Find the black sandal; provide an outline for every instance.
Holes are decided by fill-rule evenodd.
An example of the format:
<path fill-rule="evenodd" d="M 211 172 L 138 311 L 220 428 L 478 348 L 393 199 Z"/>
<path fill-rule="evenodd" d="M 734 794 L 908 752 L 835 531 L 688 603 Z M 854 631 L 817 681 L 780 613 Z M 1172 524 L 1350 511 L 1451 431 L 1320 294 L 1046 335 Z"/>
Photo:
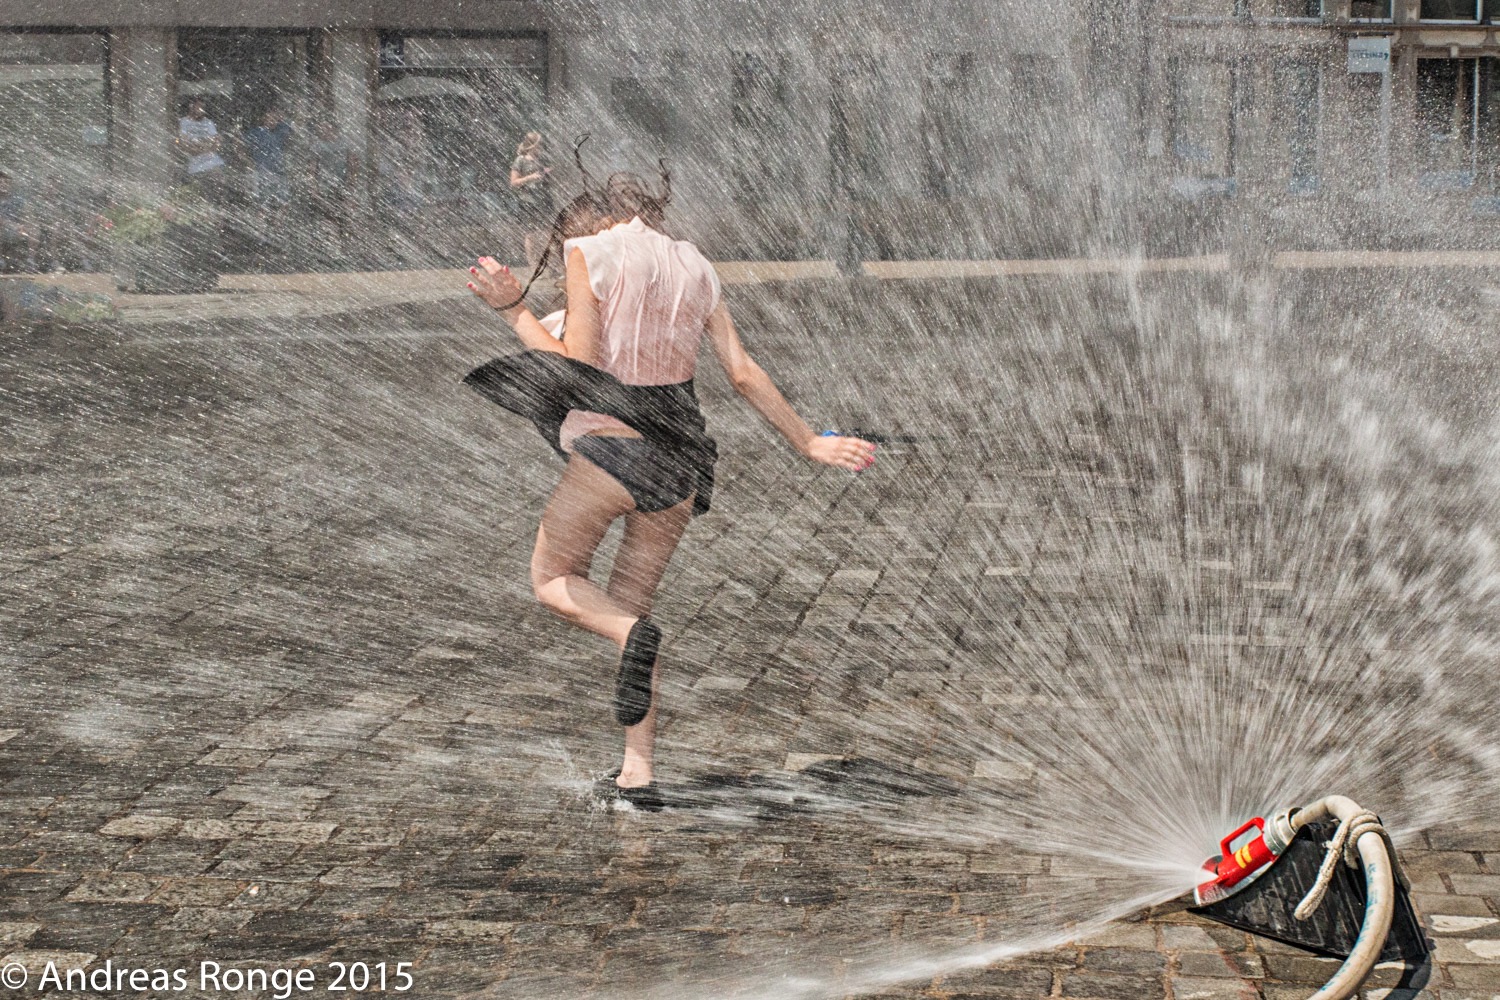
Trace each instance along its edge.
<path fill-rule="evenodd" d="M 662 631 L 644 616 L 633 625 L 622 653 L 614 702 L 614 713 L 620 725 L 627 727 L 639 724 L 649 712 L 653 698 L 652 678 Z"/>

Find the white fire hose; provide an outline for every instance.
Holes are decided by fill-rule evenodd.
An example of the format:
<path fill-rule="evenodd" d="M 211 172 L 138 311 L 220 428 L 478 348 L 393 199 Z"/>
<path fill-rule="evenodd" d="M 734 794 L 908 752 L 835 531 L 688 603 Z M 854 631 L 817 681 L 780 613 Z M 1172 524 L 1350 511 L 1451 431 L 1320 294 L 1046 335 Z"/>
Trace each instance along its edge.
<path fill-rule="evenodd" d="M 1395 907 L 1395 883 L 1398 878 L 1405 883 L 1396 866 L 1394 846 L 1378 818 L 1345 796 L 1328 796 L 1300 809 L 1279 813 L 1264 829 L 1265 842 L 1278 856 L 1302 827 L 1335 818 L 1339 824 L 1315 883 L 1294 912 L 1297 920 L 1307 920 L 1321 903 L 1340 859 L 1353 868 L 1363 863 L 1366 885 L 1366 908 L 1361 930 L 1351 953 L 1336 973 L 1310 1000 L 1345 1000 L 1354 995 L 1378 962 L 1392 923 Z"/>

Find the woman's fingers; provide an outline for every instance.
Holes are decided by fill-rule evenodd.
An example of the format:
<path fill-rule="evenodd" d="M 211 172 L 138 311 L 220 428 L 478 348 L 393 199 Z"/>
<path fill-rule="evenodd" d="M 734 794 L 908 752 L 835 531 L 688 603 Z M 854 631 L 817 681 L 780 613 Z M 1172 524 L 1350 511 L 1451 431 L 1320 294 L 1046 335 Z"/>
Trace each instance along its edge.
<path fill-rule="evenodd" d="M 856 438 L 828 435 L 824 435 L 814 442 L 813 457 L 822 463 L 856 472 L 863 471 L 874 465 L 875 444 Z"/>
<path fill-rule="evenodd" d="M 468 289 L 474 294 L 492 305 L 497 305 L 496 299 L 508 298 L 489 274 L 476 268 L 470 267 L 471 280 L 467 284 Z"/>
<path fill-rule="evenodd" d="M 497 310 L 513 307 L 523 294 L 524 290 L 519 282 L 506 266 L 500 264 L 491 257 L 481 257 L 475 262 L 480 266 L 468 268 L 471 278 L 467 285 L 470 291 Z"/>
<path fill-rule="evenodd" d="M 478 263 L 483 269 L 488 284 L 492 287 L 505 290 L 514 294 L 520 287 L 519 283 L 507 266 L 500 264 L 491 257 L 483 257 L 478 259 Z M 470 268 L 471 274 L 480 275 L 478 269 Z"/>
<path fill-rule="evenodd" d="M 863 471 L 875 465 L 875 454 L 876 446 L 872 443 L 852 438 L 847 440 L 850 447 L 850 453 L 854 466 L 854 471 Z"/>

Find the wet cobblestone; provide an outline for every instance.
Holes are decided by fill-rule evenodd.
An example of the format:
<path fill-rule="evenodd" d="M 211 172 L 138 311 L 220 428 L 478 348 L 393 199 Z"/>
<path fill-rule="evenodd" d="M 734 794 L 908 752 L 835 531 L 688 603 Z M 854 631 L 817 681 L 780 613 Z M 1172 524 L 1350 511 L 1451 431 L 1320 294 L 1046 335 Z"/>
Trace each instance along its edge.
<path fill-rule="evenodd" d="M 531 601 L 524 574 L 537 512 L 555 473 L 538 441 L 463 396 L 454 381 L 494 338 L 480 328 L 394 328 L 372 343 L 334 325 L 310 341 L 216 341 L 212 328 L 115 340 L 8 340 L 0 389 L 41 414 L 6 441 L 3 488 L 14 518 L 0 562 L 8 694 L 0 711 L 0 964 L 189 966 L 198 961 L 326 968 L 331 961 L 411 962 L 419 997 L 608 997 L 708 982 L 774 996 L 784 954 L 828 996 L 1107 1000 L 1278 1000 L 1309 995 L 1338 964 L 1201 920 L 1169 905 L 1052 950 L 867 988 L 850 971 L 850 956 L 970 953 L 1016 935 L 1012 906 L 1022 896 L 1069 898 L 1112 889 L 1108 873 L 1077 859 L 897 834 L 853 810 L 829 813 L 759 783 L 871 757 L 870 731 L 904 723 L 899 706 L 938 701 L 952 652 L 1067 656 L 1082 630 L 1105 637 L 1143 611 L 1116 605 L 1109 581 L 1129 580 L 1143 605 L 1154 591 L 1148 572 L 1093 558 L 1104 549 L 1050 514 L 1050 492 L 1063 476 L 1087 482 L 1105 511 L 1088 531 L 1143 531 L 1107 442 L 1075 430 L 1061 455 L 1011 454 L 932 427 L 923 442 L 885 446 L 878 474 L 859 479 L 810 471 L 750 427 L 710 378 L 703 390 L 724 449 L 716 511 L 694 526 L 664 585 L 656 616 L 667 623 L 663 781 L 703 793 L 715 808 L 669 810 L 657 817 L 598 813 L 586 792 L 615 749 L 606 717 L 607 663 L 597 646 L 548 619 Z M 1437 952 L 1428 967 L 1378 969 L 1364 997 L 1487 1000 L 1500 995 L 1500 830 L 1434 827 L 1402 852 Z M 938 726 L 902 760 L 880 759 L 883 793 L 943 823 L 943 789 L 1029 786 L 1035 769 L 946 746 Z M 1213 589 L 1271 610 L 1318 596 L 1316 582 L 1265 579 L 1222 539 L 1186 526 L 1180 539 Z M 1204 645 L 1297 645 L 1302 619 L 1292 614 L 1193 638 Z M 762 361 L 813 405 L 817 384 L 794 340 L 765 335 Z M 966 710 L 969 723 L 996 725 L 1046 695 L 994 687 Z M 240 322 L 230 332 L 256 340 L 279 332 Z"/>

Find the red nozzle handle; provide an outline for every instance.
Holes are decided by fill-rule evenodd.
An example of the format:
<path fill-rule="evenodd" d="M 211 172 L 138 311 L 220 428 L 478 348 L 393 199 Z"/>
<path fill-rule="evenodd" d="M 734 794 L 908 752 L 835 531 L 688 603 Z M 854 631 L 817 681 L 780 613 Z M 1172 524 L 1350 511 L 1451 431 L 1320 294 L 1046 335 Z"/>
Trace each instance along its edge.
<path fill-rule="evenodd" d="M 1265 821 L 1262 817 L 1254 817 L 1221 841 L 1221 854 L 1225 859 L 1232 856 L 1230 845 L 1237 838 L 1251 829 L 1255 828 L 1263 833 Z"/>

